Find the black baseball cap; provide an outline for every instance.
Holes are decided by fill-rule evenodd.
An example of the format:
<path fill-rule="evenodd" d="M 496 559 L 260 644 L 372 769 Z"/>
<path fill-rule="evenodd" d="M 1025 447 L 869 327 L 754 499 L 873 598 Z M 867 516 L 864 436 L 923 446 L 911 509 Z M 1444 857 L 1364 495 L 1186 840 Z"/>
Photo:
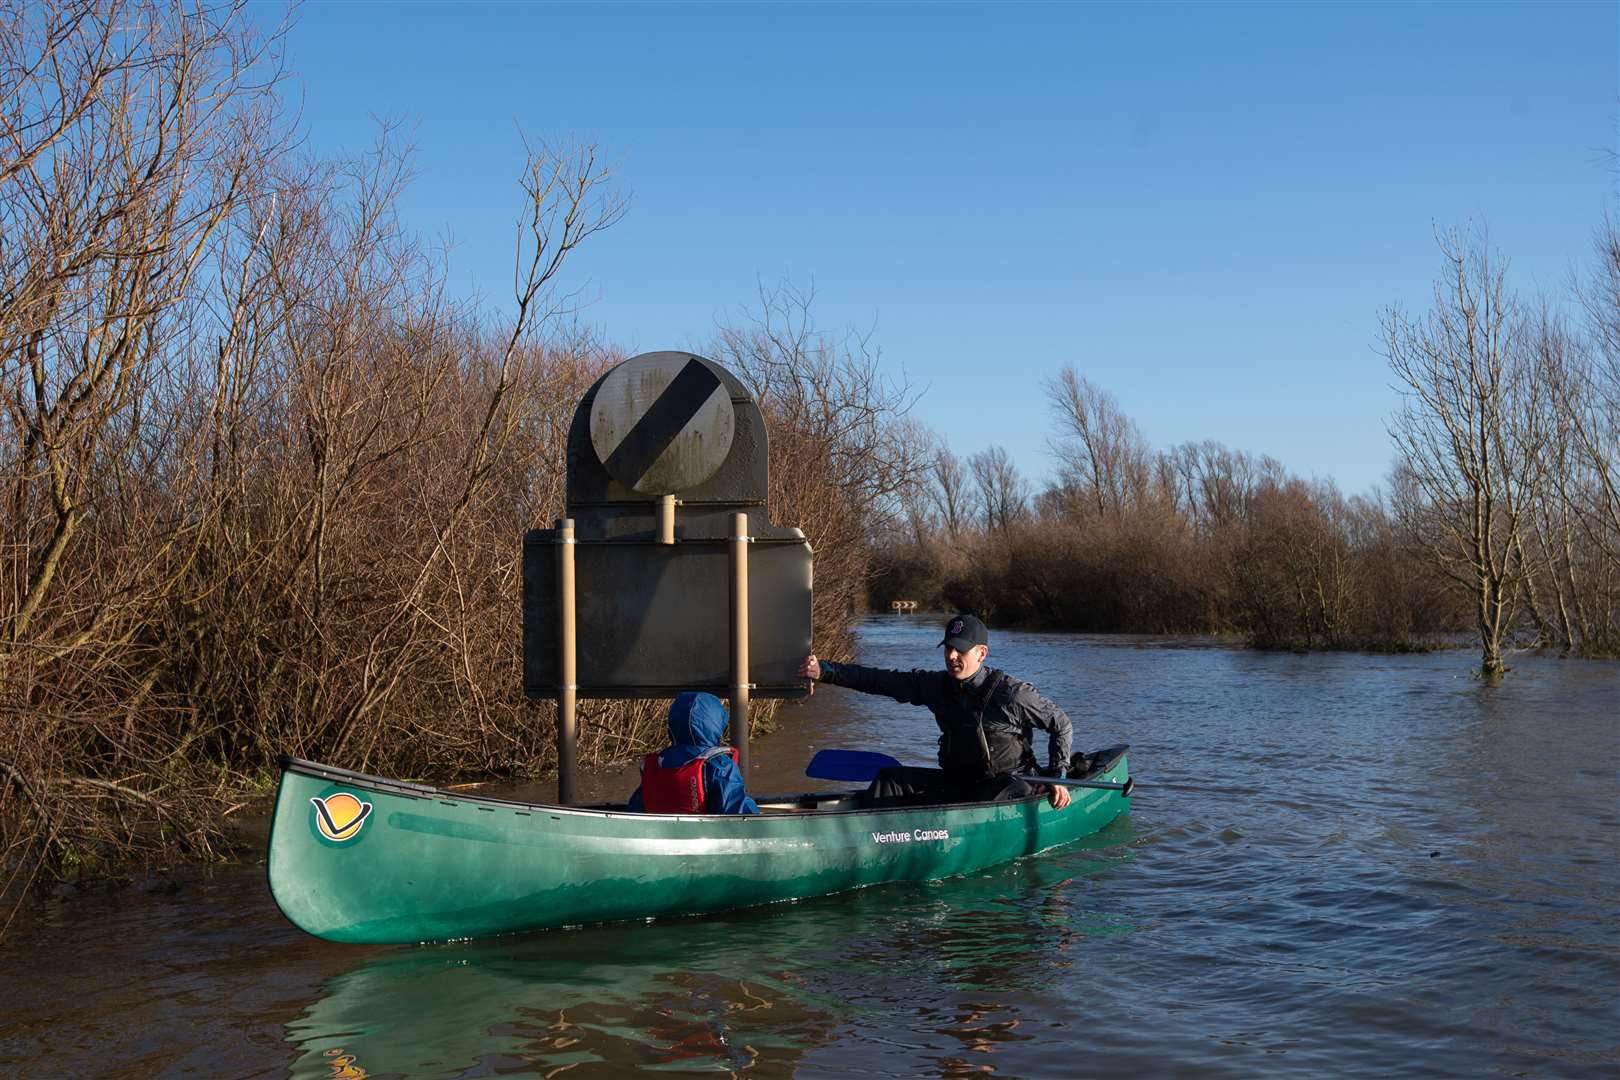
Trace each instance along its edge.
<path fill-rule="evenodd" d="M 971 613 L 959 613 L 951 618 L 945 625 L 944 636 L 939 646 L 948 646 L 960 652 L 965 652 L 975 645 L 988 645 L 988 631 L 983 621 Z"/>

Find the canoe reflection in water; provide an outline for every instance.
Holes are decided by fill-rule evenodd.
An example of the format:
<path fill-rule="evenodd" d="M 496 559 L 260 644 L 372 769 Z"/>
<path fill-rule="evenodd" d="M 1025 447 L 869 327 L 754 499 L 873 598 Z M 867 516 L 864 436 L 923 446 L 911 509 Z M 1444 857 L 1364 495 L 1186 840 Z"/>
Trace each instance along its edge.
<path fill-rule="evenodd" d="M 837 1043 L 838 1032 L 873 1027 L 873 1016 L 903 1016 L 909 1052 L 949 1070 L 981 1067 L 1000 1044 L 1026 1038 L 1007 996 L 1032 997 L 1054 982 L 1063 967 L 1087 962 L 1084 943 L 1127 930 L 1084 908 L 1083 875 L 1107 870 L 1131 855 L 1129 818 L 1066 851 L 1066 857 L 1025 860 L 951 883 L 891 886 L 714 918 L 597 927 L 536 936 L 383 952 L 331 980 L 285 1035 L 300 1052 L 293 1077 L 331 1078 L 334 1050 L 351 1059 L 358 1076 L 462 1077 L 518 1070 L 527 1075 L 620 1076 L 637 1069 L 790 1075 L 809 1064 L 836 1071 L 840 1059 L 872 1061 L 873 1047 Z"/>
<path fill-rule="evenodd" d="M 565 1066 L 575 1076 L 581 1066 L 622 1075 L 637 1068 L 683 1062 L 692 1067 L 730 1071 L 780 1065 L 786 1072 L 806 1048 L 826 1040 L 833 1016 L 778 958 L 794 946 L 778 937 L 779 926 L 767 921 L 746 931 L 752 943 L 745 950 L 732 941 L 734 926 L 697 922 L 585 930 L 539 938 L 409 949 L 380 955 L 335 978 L 286 1032 L 303 1053 L 292 1073 L 302 1077 L 330 1077 L 328 1052 L 339 1047 L 370 1075 L 460 1076 L 472 1071 L 526 1068 L 542 1074 Z"/>

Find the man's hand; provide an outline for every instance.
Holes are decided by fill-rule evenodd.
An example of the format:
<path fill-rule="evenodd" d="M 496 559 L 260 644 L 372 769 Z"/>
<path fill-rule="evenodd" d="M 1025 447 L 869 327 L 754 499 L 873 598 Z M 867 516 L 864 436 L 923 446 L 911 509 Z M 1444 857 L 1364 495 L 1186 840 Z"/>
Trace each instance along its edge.
<path fill-rule="evenodd" d="M 1071 800 L 1070 792 L 1065 785 L 1049 785 L 1049 797 L 1052 806 L 1057 809 L 1062 809 L 1068 806 Z"/>
<path fill-rule="evenodd" d="M 799 677 L 807 678 L 813 681 L 818 681 L 821 676 L 821 667 L 816 654 L 810 654 L 802 662 L 797 673 Z"/>

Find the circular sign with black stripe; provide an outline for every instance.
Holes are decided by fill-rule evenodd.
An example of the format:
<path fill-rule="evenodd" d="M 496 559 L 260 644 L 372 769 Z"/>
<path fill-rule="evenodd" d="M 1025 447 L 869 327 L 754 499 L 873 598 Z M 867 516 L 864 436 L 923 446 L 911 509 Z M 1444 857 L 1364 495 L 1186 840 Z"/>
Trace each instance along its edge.
<path fill-rule="evenodd" d="M 638 355 L 614 368 L 598 387 L 590 414 L 591 443 L 610 476 L 632 489 L 647 495 L 671 494 L 693 487 L 716 473 L 730 452 L 735 430 L 735 417 L 730 395 L 717 370 L 701 358 L 685 353 L 661 352 Z"/>

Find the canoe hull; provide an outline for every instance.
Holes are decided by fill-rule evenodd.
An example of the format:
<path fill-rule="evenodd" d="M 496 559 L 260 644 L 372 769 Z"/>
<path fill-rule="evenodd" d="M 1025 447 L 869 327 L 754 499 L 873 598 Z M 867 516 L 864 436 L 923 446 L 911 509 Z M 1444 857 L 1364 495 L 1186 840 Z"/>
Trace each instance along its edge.
<path fill-rule="evenodd" d="M 272 895 L 288 920 L 313 935 L 346 943 L 396 943 L 462 939 L 591 923 L 698 914 L 816 896 L 885 882 L 929 880 L 964 874 L 1093 834 L 1129 808 L 1120 793 L 1078 788 L 1068 809 L 1056 810 L 1044 800 L 875 809 L 852 808 L 848 793 L 800 797 L 794 810 L 745 816 L 663 815 L 521 803 L 446 792 L 289 759 L 284 764 L 270 836 L 268 870 Z M 1123 782 L 1129 775 L 1123 747 L 1095 778 Z"/>

